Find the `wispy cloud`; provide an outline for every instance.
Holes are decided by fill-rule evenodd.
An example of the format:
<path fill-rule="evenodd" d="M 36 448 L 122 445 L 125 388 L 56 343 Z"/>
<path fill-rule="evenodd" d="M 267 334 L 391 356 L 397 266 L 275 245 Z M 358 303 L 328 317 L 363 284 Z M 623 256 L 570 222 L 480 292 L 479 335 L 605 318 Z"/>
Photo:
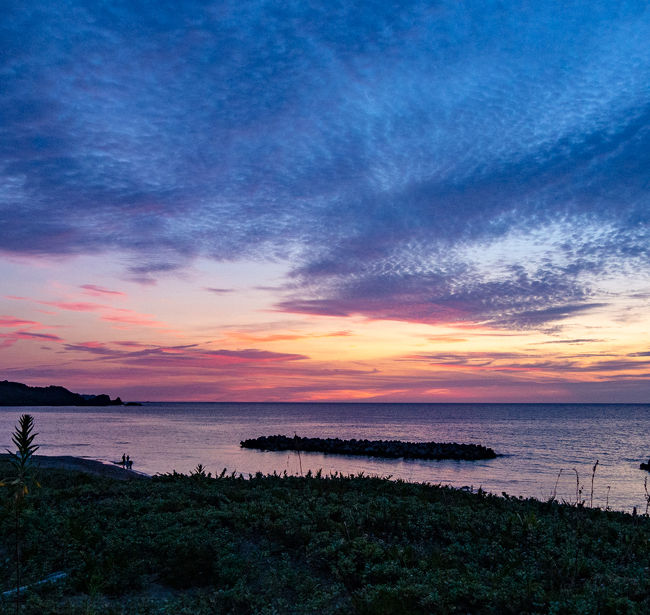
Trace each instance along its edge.
<path fill-rule="evenodd" d="M 108 289 L 92 284 L 85 284 L 80 286 L 81 289 L 84 289 L 85 293 L 94 296 L 115 296 L 124 297 L 127 295 L 122 292 Z"/>
<path fill-rule="evenodd" d="M 121 310 L 105 314 L 101 316 L 101 320 L 120 324 L 153 327 L 164 327 L 165 324 L 154 319 L 151 315 L 143 314 L 130 310 Z"/>
<path fill-rule="evenodd" d="M 204 356 L 224 358 L 229 360 L 250 362 L 249 361 L 257 362 L 276 361 L 292 361 L 308 359 L 308 357 L 301 354 L 281 353 L 255 349 L 233 350 L 228 350 L 223 349 L 219 350 L 212 350 L 203 352 Z"/>
<path fill-rule="evenodd" d="M 34 303 L 54 307 L 60 310 L 76 312 L 98 313 L 101 320 L 107 321 L 121 325 L 134 325 L 148 327 L 161 328 L 166 327 L 165 323 L 156 320 L 152 315 L 142 313 L 126 308 L 116 308 L 110 305 L 79 301 L 48 301 L 32 299 L 25 297 L 10 297 L 11 299 Z"/>
<path fill-rule="evenodd" d="M 310 339 L 342 337 L 347 337 L 352 335 L 351 331 L 345 330 L 325 333 L 275 333 L 263 335 L 259 334 L 253 334 L 241 331 L 226 331 L 225 336 L 229 339 L 247 342 L 267 343 L 287 341 L 294 341 Z"/>
<path fill-rule="evenodd" d="M 65 351 L 96 356 L 99 360 L 118 360 L 126 364 L 146 366 L 167 366 L 176 365 L 180 369 L 190 368 L 198 366 L 223 366 L 245 364 L 249 365 L 266 364 L 270 362 L 289 362 L 305 360 L 310 358 L 302 354 L 275 352 L 253 348 L 241 349 L 215 349 L 202 347 L 197 344 L 174 346 L 146 346 L 139 344 L 120 342 L 112 344 L 92 341 L 75 344 L 64 344 Z M 120 346 L 127 349 L 114 348 Z"/>
<path fill-rule="evenodd" d="M 35 321 L 26 320 L 4 315 L 6 316 L 0 316 L 0 327 L 6 327 L 10 328 L 14 327 L 37 326 L 42 326 L 41 324 Z"/>
<path fill-rule="evenodd" d="M 105 309 L 110 309 L 110 306 L 103 305 L 94 303 L 82 302 L 51 301 L 50 301 L 38 301 L 39 304 L 55 307 L 62 310 L 81 312 L 94 312 Z"/>
<path fill-rule="evenodd" d="M 112 349 L 106 344 L 98 342 L 84 342 L 77 344 L 64 344 L 64 349 L 67 351 L 88 353 L 96 355 L 118 357 L 124 355 L 120 351 Z"/>
<path fill-rule="evenodd" d="M 226 288 L 205 287 L 205 290 L 217 294 L 225 294 L 234 292 L 234 289 Z"/>
<path fill-rule="evenodd" d="M 541 342 L 537 342 L 536 345 L 558 344 L 577 345 L 583 344 L 592 343 L 604 342 L 606 340 L 595 338 L 575 338 L 573 339 L 568 339 L 552 340 Z"/>
<path fill-rule="evenodd" d="M 38 333 L 31 331 L 26 331 L 21 330 L 17 331 L 13 331 L 8 333 L 0 333 L 0 348 L 8 348 L 14 345 L 18 340 L 29 340 L 61 342 L 64 341 L 59 336 L 52 334 Z"/>

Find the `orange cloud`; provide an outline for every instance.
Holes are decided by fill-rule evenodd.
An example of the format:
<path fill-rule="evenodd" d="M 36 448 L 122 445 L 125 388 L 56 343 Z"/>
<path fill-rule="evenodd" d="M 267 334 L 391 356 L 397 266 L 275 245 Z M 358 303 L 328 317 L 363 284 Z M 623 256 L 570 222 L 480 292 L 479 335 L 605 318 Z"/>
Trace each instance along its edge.
<path fill-rule="evenodd" d="M 241 341 L 261 343 L 267 342 L 288 341 L 293 341 L 307 339 L 341 337 L 353 335 L 350 331 L 344 330 L 329 333 L 319 334 L 304 334 L 292 333 L 280 334 L 258 335 L 235 331 L 226 333 L 226 337 L 236 340 Z"/>

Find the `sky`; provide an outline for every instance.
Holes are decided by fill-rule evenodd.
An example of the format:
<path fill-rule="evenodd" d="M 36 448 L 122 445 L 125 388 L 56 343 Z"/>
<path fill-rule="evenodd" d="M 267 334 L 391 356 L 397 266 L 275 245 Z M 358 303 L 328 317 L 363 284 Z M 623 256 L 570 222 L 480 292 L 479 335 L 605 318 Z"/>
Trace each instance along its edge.
<path fill-rule="evenodd" d="M 260 401 L 523 402 L 650 402 L 650 10 L 646 2 L 322 1 L 7 1 L 0 24 L 0 379 L 139 400 Z"/>

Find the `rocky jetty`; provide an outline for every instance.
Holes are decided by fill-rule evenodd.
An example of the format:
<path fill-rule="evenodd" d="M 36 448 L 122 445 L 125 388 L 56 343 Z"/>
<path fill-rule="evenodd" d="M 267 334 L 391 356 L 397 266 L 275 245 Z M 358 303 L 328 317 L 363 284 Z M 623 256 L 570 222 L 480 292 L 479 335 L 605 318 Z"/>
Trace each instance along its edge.
<path fill-rule="evenodd" d="M 106 394 L 94 395 L 83 395 L 72 392 L 61 386 L 33 387 L 20 383 L 6 381 L 0 381 L 0 406 L 97 406 L 122 405 L 123 403 L 119 397 L 113 400 Z"/>
<path fill-rule="evenodd" d="M 240 444 L 242 448 L 258 449 L 269 451 L 292 451 L 317 452 L 331 454 L 368 456 L 388 458 L 398 458 L 440 460 L 468 460 L 491 459 L 498 457 L 494 450 L 477 444 L 442 443 L 434 442 L 411 442 L 387 440 L 370 441 L 366 439 L 360 440 L 355 439 L 343 440 L 336 438 L 321 438 L 291 437 L 280 435 L 273 435 L 244 440 Z"/>

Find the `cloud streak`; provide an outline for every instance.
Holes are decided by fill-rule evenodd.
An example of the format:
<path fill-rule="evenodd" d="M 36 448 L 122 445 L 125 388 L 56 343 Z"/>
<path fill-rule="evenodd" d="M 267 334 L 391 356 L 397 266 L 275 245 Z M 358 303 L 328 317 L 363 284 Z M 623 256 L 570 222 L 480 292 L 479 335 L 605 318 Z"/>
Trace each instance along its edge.
<path fill-rule="evenodd" d="M 253 348 L 243 349 L 214 349 L 202 347 L 196 344 L 177 346 L 157 346 L 141 347 L 144 345 L 121 342 L 116 342 L 115 345 L 128 348 L 140 348 L 136 350 L 124 350 L 113 348 L 110 344 L 99 342 L 92 341 L 75 344 L 64 344 L 65 351 L 90 355 L 99 360 L 118 360 L 125 364 L 152 367 L 176 366 L 180 369 L 201 366 L 217 366 L 222 367 L 242 365 L 259 365 L 278 362 L 289 362 L 306 360 L 310 358 L 302 354 L 276 352 Z"/>
<path fill-rule="evenodd" d="M 122 292 L 108 289 L 92 284 L 85 284 L 80 286 L 81 289 L 84 289 L 85 293 L 94 296 L 115 296 L 124 297 L 127 295 Z"/>
<path fill-rule="evenodd" d="M 0 349 L 13 347 L 12 346 L 20 340 L 39 341 L 43 342 L 47 341 L 58 342 L 63 342 L 62 338 L 56 335 L 52 334 L 39 333 L 23 330 L 15 331 L 7 333 L 0 333 Z"/>

